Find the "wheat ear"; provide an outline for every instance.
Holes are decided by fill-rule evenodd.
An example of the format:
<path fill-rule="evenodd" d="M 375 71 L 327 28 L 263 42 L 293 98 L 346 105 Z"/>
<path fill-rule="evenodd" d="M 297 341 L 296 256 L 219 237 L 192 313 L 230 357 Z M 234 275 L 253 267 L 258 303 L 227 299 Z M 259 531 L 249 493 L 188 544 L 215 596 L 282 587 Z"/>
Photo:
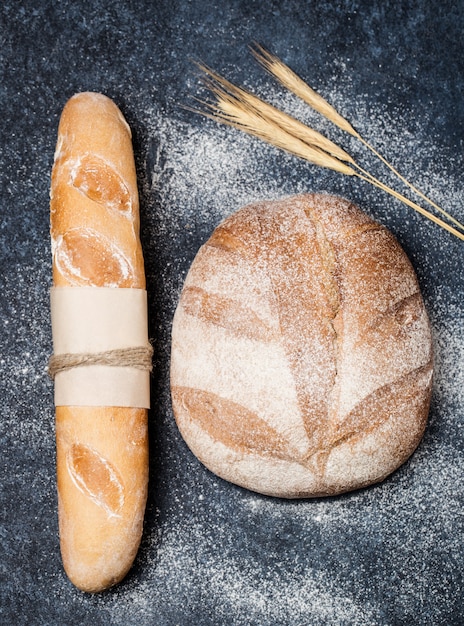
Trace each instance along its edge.
<path fill-rule="evenodd" d="M 275 146 L 316 165 L 330 169 L 346 175 L 356 175 L 356 171 L 344 161 L 354 162 L 348 154 L 322 135 L 305 126 L 290 116 L 282 112 L 242 89 L 234 85 L 203 65 L 198 65 L 207 76 L 204 81 L 209 91 L 215 95 L 216 99 L 215 103 L 201 102 L 211 113 L 198 112 L 251 134 Z M 338 158 L 332 154 L 337 153 Z"/>

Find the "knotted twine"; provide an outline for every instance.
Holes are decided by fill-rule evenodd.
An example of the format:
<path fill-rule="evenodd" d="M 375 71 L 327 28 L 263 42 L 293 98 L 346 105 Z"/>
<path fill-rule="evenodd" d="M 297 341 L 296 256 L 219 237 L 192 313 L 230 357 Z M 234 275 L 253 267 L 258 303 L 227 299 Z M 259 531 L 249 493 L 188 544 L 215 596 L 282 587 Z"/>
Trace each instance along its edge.
<path fill-rule="evenodd" d="M 92 353 L 68 353 L 53 355 L 49 358 L 48 373 L 52 380 L 58 373 L 78 367 L 96 365 L 102 365 L 116 367 L 127 367 L 151 372 L 153 368 L 152 362 L 153 348 L 149 343 L 145 346 L 133 347 L 124 348 Z"/>

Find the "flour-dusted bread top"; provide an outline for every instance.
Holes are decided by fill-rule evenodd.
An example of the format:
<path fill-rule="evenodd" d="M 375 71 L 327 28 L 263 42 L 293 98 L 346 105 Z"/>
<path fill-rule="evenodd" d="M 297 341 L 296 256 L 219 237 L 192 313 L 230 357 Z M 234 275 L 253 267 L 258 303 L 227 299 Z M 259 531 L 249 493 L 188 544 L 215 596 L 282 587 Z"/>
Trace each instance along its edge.
<path fill-rule="evenodd" d="M 406 255 L 391 233 L 343 198 L 316 194 L 258 203 L 242 208 L 218 226 L 207 243 L 201 248 L 190 268 L 173 322 L 172 341 L 171 385 L 174 414 L 181 433 L 193 453 L 214 473 L 231 482 L 264 494 L 285 497 L 305 497 L 336 494 L 381 481 L 411 455 L 423 435 L 430 401 L 432 372 L 431 331 L 415 273 Z"/>

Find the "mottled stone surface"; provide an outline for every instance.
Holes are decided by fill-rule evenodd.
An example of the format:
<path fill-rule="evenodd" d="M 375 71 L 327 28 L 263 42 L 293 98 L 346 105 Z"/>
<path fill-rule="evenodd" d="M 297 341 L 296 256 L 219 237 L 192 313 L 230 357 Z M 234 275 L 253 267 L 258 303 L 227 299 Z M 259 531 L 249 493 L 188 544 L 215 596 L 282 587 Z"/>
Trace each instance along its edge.
<path fill-rule="evenodd" d="M 395 181 L 365 150 L 305 108 L 259 68 L 246 48 L 253 41 L 261 42 L 285 60 L 327 98 L 410 179 L 463 222 L 464 62 L 464 5 L 460 2 L 347 0 L 343 2 L 238 0 L 19 1 L 4 0 L 0 8 L 0 174 L 0 397 L 0 624 L 123 626 L 229 626 L 463 624 L 463 495 L 464 343 L 463 338 L 464 244 L 364 182 L 314 167 L 182 108 L 205 95 L 192 59 L 202 61 L 329 134 L 387 182 Z M 248 201 L 320 190 L 345 195 L 396 233 L 417 271 L 434 330 L 436 369 L 433 403 L 426 435 L 413 457 L 381 485 L 336 498 L 292 502 L 262 497 L 221 481 L 199 464 L 183 442 L 173 420 L 168 383 L 171 321 L 185 275 L 197 251 L 220 220 Z M 51 344 L 48 292 L 51 282 L 48 204 L 49 180 L 60 112 L 68 97 L 80 90 L 100 91 L 115 99 L 132 127 L 139 181 L 150 312 L 150 332 L 156 350 L 151 419 L 151 479 L 143 542 L 133 569 L 121 585 L 96 597 L 77 592 L 63 573 L 59 552 L 55 474 L 53 387 L 45 372 Z"/>

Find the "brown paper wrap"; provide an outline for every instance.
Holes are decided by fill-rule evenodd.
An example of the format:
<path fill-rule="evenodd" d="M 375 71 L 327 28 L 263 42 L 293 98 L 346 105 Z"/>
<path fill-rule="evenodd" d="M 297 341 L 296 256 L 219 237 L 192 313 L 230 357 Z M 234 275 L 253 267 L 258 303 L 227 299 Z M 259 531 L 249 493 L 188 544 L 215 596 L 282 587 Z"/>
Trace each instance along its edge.
<path fill-rule="evenodd" d="M 91 354 L 120 349 L 148 346 L 147 295 L 146 290 L 136 289 L 81 287 L 52 287 L 51 292 L 51 312 L 54 355 L 71 354 Z M 142 408 L 150 408 L 149 371 L 132 367 L 97 364 L 81 366 L 58 372 L 55 377 L 55 406 L 112 406 Z"/>

